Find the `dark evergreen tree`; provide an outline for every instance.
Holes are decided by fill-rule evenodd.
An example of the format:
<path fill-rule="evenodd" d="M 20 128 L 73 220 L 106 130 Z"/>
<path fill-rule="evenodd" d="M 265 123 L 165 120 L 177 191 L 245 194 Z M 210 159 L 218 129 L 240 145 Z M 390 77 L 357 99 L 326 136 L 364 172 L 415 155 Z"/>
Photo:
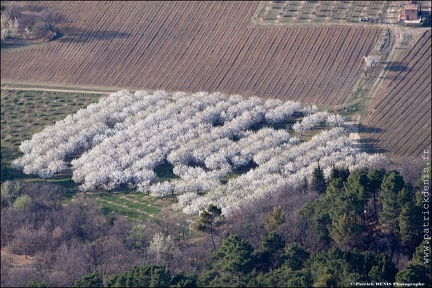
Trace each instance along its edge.
<path fill-rule="evenodd" d="M 412 259 L 412 263 L 414 264 L 423 265 L 427 267 L 431 266 L 430 265 L 430 258 L 431 244 L 430 240 L 424 239 L 416 248 Z"/>
<path fill-rule="evenodd" d="M 327 228 L 332 223 L 332 219 L 330 216 L 330 211 L 329 207 L 335 207 L 334 203 L 330 197 L 322 197 L 315 200 L 307 204 L 298 211 L 298 213 L 303 221 L 312 221 L 312 230 L 315 238 L 319 239 L 320 245 L 324 244 L 327 246 L 331 242 L 331 238 L 329 232 Z"/>
<path fill-rule="evenodd" d="M 385 173 L 386 173 L 384 169 L 375 169 L 368 172 L 369 184 L 369 188 L 371 193 L 373 197 L 374 211 L 374 215 L 376 218 L 378 214 L 377 207 L 377 195 L 381 186 Z"/>
<path fill-rule="evenodd" d="M 292 243 L 287 246 L 287 247 L 285 251 L 285 257 L 286 259 L 284 265 L 285 266 L 294 271 L 302 269 L 305 265 L 306 261 L 309 259 L 310 255 L 309 253 L 296 243 Z"/>
<path fill-rule="evenodd" d="M 37 280 L 33 279 L 34 280 L 30 280 L 27 284 L 27 287 L 32 288 L 47 288 L 49 287 L 47 283 L 45 281 L 41 280 Z"/>
<path fill-rule="evenodd" d="M 344 213 L 337 221 L 333 221 L 332 225 L 328 228 L 330 234 L 332 238 L 336 243 L 338 247 L 344 250 L 353 248 L 358 245 L 358 241 L 363 238 L 359 236 L 363 230 L 361 226 L 354 221 L 351 217 L 349 217 Z"/>
<path fill-rule="evenodd" d="M 283 265 L 282 267 L 265 274 L 262 273 L 253 278 L 247 283 L 246 287 L 312 287 L 313 281 L 310 272 L 302 270 L 300 271 L 293 271 Z"/>
<path fill-rule="evenodd" d="M 329 182 L 336 179 L 340 179 L 344 182 L 345 182 L 350 174 L 350 172 L 348 168 L 343 168 L 333 167 L 331 171 Z"/>
<path fill-rule="evenodd" d="M 431 287 L 431 279 L 429 274 L 428 276 L 428 268 L 423 265 L 414 264 L 410 264 L 407 268 L 402 270 L 397 273 L 396 277 L 396 281 L 400 283 L 423 283 L 424 287 Z"/>
<path fill-rule="evenodd" d="M 365 205 L 367 202 L 368 194 L 368 190 L 367 186 L 368 182 L 367 176 L 367 171 L 363 170 L 354 170 L 348 177 L 346 182 L 342 182 L 342 178 L 337 178 L 330 183 L 327 189 L 326 197 L 330 197 L 329 202 L 330 205 L 328 209 L 334 226 L 344 214 L 348 217 L 350 222 L 362 223 Z"/>
<path fill-rule="evenodd" d="M 419 245 L 421 241 L 420 233 L 418 233 L 422 231 L 422 224 L 421 211 L 412 201 L 407 203 L 403 207 L 399 216 L 399 224 L 400 238 L 403 245 L 407 246 L 412 249 Z"/>
<path fill-rule="evenodd" d="M 311 189 L 321 195 L 322 194 L 324 194 L 326 190 L 326 184 L 324 174 L 318 162 L 318 166 L 315 169 L 312 176 L 314 176 L 312 178 Z"/>
<path fill-rule="evenodd" d="M 216 245 L 214 239 L 215 230 L 215 226 L 217 226 L 222 218 L 221 216 L 222 212 L 221 208 L 218 207 L 212 204 L 209 204 L 206 210 L 201 211 L 199 216 L 199 220 L 197 224 L 197 226 L 198 230 L 208 232 L 211 239 L 213 246 L 214 249 L 216 249 Z"/>
<path fill-rule="evenodd" d="M 362 168 L 360 169 L 354 170 L 349 176 L 345 184 L 345 189 L 354 192 L 362 203 L 362 204 L 366 204 L 369 198 L 371 197 L 370 186 L 368 175 L 368 169 L 366 168 Z"/>
<path fill-rule="evenodd" d="M 217 261 L 217 264 L 220 268 L 222 272 L 234 278 L 240 284 L 247 279 L 248 275 L 252 270 L 255 266 L 255 260 L 252 254 L 254 250 L 252 246 L 246 241 L 242 240 L 239 236 L 235 235 L 231 235 L 223 241 L 221 247 L 213 253 L 214 256 Z"/>
<path fill-rule="evenodd" d="M 198 287 L 197 284 L 197 275 L 186 275 L 179 273 L 178 273 L 171 279 L 169 288 L 170 287 Z"/>
<path fill-rule="evenodd" d="M 343 193 L 344 187 L 344 181 L 340 178 L 334 178 L 336 179 L 332 179 L 328 184 L 326 191 L 326 195 L 332 199 L 338 198 Z"/>
<path fill-rule="evenodd" d="M 165 266 L 155 265 L 149 265 L 145 266 L 134 267 L 132 270 L 118 275 L 111 276 L 108 280 L 107 286 L 110 287 L 165 287 L 169 286 L 171 278 L 170 272 Z"/>
<path fill-rule="evenodd" d="M 402 207 L 409 202 L 413 202 L 414 200 L 413 194 L 405 187 L 398 193 L 398 194 L 397 198 L 399 206 Z"/>
<path fill-rule="evenodd" d="M 285 246 L 285 241 L 280 235 L 275 232 L 271 232 L 270 234 L 263 238 L 261 243 L 261 247 L 256 253 L 257 267 L 259 271 L 267 272 L 275 269 L 279 267 L 283 259 L 282 252 Z"/>
<path fill-rule="evenodd" d="M 396 273 L 398 271 L 394 264 L 391 260 L 386 254 L 382 253 L 377 257 L 375 257 L 375 261 L 373 262 L 377 262 L 370 268 L 370 270 L 367 274 L 369 278 L 369 281 L 374 282 L 380 282 L 385 281 L 390 283 L 394 282 Z"/>
<path fill-rule="evenodd" d="M 401 209 L 400 203 L 398 197 L 399 193 L 404 187 L 404 181 L 397 171 L 390 171 L 384 176 L 381 187 L 380 197 L 382 205 L 382 210 L 379 216 L 379 221 L 382 226 L 383 230 L 392 234 L 396 236 L 399 232 L 399 216 Z"/>
<path fill-rule="evenodd" d="M 74 287 L 103 287 L 103 282 L 101 278 L 99 276 L 97 272 L 95 272 L 93 273 L 87 274 L 85 275 L 80 279 L 75 282 Z"/>
<path fill-rule="evenodd" d="M 314 285 L 318 287 L 325 285 L 341 287 L 349 287 L 351 282 L 370 282 L 374 279 L 378 282 L 394 282 L 395 277 L 397 270 L 393 262 L 385 254 L 381 254 L 377 257 L 370 253 L 359 252 L 356 248 L 350 251 L 343 251 L 337 247 L 333 247 L 326 252 L 318 252 L 311 256 L 307 264 L 311 271 L 314 281 Z"/>
<path fill-rule="evenodd" d="M 222 286 L 218 284 L 220 281 L 220 274 L 216 271 L 212 269 L 208 269 L 210 270 L 205 270 L 200 273 L 199 274 L 197 281 L 197 286 L 200 287 L 220 287 Z"/>

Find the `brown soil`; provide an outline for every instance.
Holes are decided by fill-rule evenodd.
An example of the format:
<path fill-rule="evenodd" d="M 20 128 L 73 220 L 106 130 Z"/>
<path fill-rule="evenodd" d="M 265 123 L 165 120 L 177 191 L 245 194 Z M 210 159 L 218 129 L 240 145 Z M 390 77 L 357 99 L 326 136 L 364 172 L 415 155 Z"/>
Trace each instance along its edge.
<path fill-rule="evenodd" d="M 48 84 L 63 84 L 87 86 L 123 87 L 129 89 L 165 89 L 169 91 L 219 91 L 224 93 L 302 101 L 308 103 L 333 105 L 342 103 L 355 83 L 363 64 L 362 58 L 375 41 L 380 29 L 356 27 L 294 27 L 290 28 L 270 27 L 257 27 L 250 24 L 250 20 L 259 2 L 169 2 L 67 2 L 36 2 L 30 4 L 37 6 L 53 6 L 61 9 L 69 20 L 62 29 L 64 36 L 57 40 L 23 49 L 2 50 L 2 82 L 21 81 Z"/>
<path fill-rule="evenodd" d="M 1 255 L 2 259 L 4 257 L 9 260 L 11 265 L 14 266 L 25 266 L 32 265 L 36 264 L 37 260 L 33 257 L 24 255 L 20 255 L 11 253 L 10 252 L 9 250 L 5 248 L 1 248 Z"/>

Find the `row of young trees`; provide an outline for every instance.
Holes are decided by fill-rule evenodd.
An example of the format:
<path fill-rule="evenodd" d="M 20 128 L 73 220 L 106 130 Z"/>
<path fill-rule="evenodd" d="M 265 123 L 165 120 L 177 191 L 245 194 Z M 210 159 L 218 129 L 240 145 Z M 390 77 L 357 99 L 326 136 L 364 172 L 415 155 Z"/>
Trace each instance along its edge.
<path fill-rule="evenodd" d="M 382 156 L 357 153 L 348 138 L 346 129 L 340 127 L 344 121 L 340 116 L 318 111 L 316 106 L 302 108 L 299 103 L 272 99 L 265 100 L 255 97 L 245 99 L 239 95 L 227 96 L 221 93 L 200 92 L 192 95 L 180 92 L 169 95 L 164 91 L 157 91 L 151 94 L 140 90 L 133 94 L 123 90 L 112 94 L 43 130 L 21 144 L 20 149 L 25 155 L 14 161 L 13 165 L 28 174 L 36 174 L 46 179 L 67 167 L 68 160 L 74 158 L 71 162 L 73 173 L 72 179 L 81 184 L 81 189 L 87 191 L 101 188 L 110 190 L 122 185 L 127 185 L 140 191 L 159 197 L 186 194 L 180 198 L 179 207 L 189 214 L 197 214 L 199 210 L 214 202 L 228 213 L 243 202 L 268 195 L 283 185 L 299 185 L 309 178 L 318 160 L 327 174 L 334 165 L 353 168 L 357 165 L 370 165 L 382 160 Z M 297 137 L 291 137 L 287 130 L 273 128 L 274 124 L 286 121 L 295 113 L 308 114 L 299 125 L 326 125 L 331 129 L 321 131 L 310 140 L 302 143 Z M 160 167 L 170 165 L 179 179 L 161 182 L 155 171 Z M 229 177 L 240 170 L 244 171 L 240 177 Z"/>

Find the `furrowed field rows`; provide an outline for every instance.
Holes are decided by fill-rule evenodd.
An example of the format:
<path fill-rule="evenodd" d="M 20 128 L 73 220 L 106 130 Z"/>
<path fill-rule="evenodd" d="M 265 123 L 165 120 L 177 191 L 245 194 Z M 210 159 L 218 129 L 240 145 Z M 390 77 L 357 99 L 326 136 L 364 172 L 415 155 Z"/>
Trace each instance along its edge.
<path fill-rule="evenodd" d="M 323 48 L 324 50 L 328 47 L 332 52 L 342 32 L 342 29 L 333 29 L 332 32 L 333 34 L 329 36 L 330 41 L 327 41 L 325 48 Z M 328 82 L 326 81 L 324 82 L 325 77 L 321 77 L 321 80 L 317 81 L 316 85 L 311 85 L 311 87 L 313 87 L 311 91 L 307 92 L 309 94 L 319 94 L 322 90 L 322 86 L 327 84 Z M 323 67 L 330 67 L 331 63 L 331 61 L 330 57 L 323 57 L 322 53 L 321 56 L 319 63 L 318 61 L 318 69 L 321 73 L 325 71 Z M 323 92 L 322 95 L 321 101 L 324 96 Z M 320 61 L 324 61 L 324 63 L 322 62 Z M 336 35 L 334 34 L 337 33 Z"/>
<path fill-rule="evenodd" d="M 174 67 L 179 65 L 175 61 L 182 58 L 187 50 L 188 49 L 178 49 L 178 48 L 166 45 L 163 45 L 162 48 L 163 49 L 162 53 L 156 53 L 157 51 L 156 49 L 154 53 L 159 56 L 159 61 L 155 62 L 153 66 L 149 67 L 149 71 L 156 69 L 155 65 L 159 62 L 160 64 L 165 63 L 164 67 L 161 73 L 155 78 L 154 83 L 158 83 L 159 79 L 165 75 L 173 72 Z M 175 35 L 177 30 L 175 28 L 177 25 L 182 26 L 190 19 L 190 14 L 183 11 L 179 17 L 174 16 L 176 15 L 171 15 L 172 18 L 181 20 L 181 22 L 172 23 L 166 30 L 168 34 L 163 37 L 169 38 L 172 37 L 177 37 L 182 38 L 185 32 L 185 30 L 180 31 L 181 35 Z M 199 19 L 200 18 L 196 17 L 194 22 L 190 24 L 196 27 L 199 27 L 197 31 L 198 33 L 202 28 L 202 26 L 199 26 Z M 162 40 L 160 44 L 163 44 Z"/>
<path fill-rule="evenodd" d="M 318 52 L 321 50 L 325 50 L 327 46 L 331 42 L 327 41 L 324 45 L 326 46 L 322 47 L 318 46 L 315 47 L 317 48 L 312 51 L 313 58 L 312 57 L 308 57 L 309 59 L 313 59 L 309 63 L 317 63 L 319 68 L 321 64 L 322 66 L 321 60 L 323 59 L 322 56 L 323 54 Z M 305 74 L 308 75 L 309 73 L 313 73 L 315 74 L 317 79 L 318 79 L 322 78 L 318 76 L 322 76 L 323 68 L 319 69 L 315 69 L 313 72 L 309 69 L 308 69 Z M 324 34 L 326 33 L 320 33 L 320 37 L 317 42 L 321 42 L 325 38 L 329 36 Z M 309 85 L 309 86 L 305 92 L 307 92 L 303 95 L 307 95 L 311 93 L 310 92 L 312 85 Z M 320 84 L 316 83 L 312 86 L 317 86 Z M 307 99 L 303 99 L 300 101 L 304 101 Z M 319 57 L 319 59 L 316 58 Z"/>
<path fill-rule="evenodd" d="M 431 59 L 430 52 L 431 31 L 426 31 L 412 47 L 402 59 L 400 63 L 394 63 L 394 70 L 388 72 L 377 97 L 372 105 L 373 109 L 371 113 L 365 122 L 366 126 L 374 127 L 377 130 L 382 130 L 378 133 L 365 133 L 366 138 L 373 139 L 376 145 L 391 151 L 393 155 L 418 157 L 423 153 L 423 149 L 430 149 L 431 139 L 430 97 L 431 85 L 430 63 Z"/>
<path fill-rule="evenodd" d="M 2 80 L 55 84 L 64 84 L 156 90 L 161 88 L 171 91 L 219 91 L 223 93 L 301 101 L 308 103 L 332 105 L 343 103 L 353 86 L 363 64 L 362 58 L 375 43 L 380 28 L 336 27 L 258 27 L 250 24 L 250 20 L 259 2 L 132 2 L 63 2 L 35 1 L 24 3 L 35 7 L 48 6 L 57 7 L 64 11 L 68 20 L 62 27 L 64 37 L 41 45 L 2 51 Z"/>

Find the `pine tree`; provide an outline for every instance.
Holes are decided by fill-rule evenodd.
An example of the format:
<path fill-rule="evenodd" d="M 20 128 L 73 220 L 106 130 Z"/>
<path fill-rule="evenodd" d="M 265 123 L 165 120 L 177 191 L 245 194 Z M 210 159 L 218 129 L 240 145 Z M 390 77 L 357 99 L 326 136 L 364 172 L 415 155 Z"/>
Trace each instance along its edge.
<path fill-rule="evenodd" d="M 221 219 L 222 209 L 212 204 L 209 204 L 206 210 L 201 211 L 199 219 L 197 226 L 198 230 L 208 232 L 212 242 L 214 250 L 215 248 L 216 250 L 216 245 L 214 241 L 215 226 L 216 226 Z"/>
<path fill-rule="evenodd" d="M 275 232 L 272 232 L 261 240 L 261 248 L 257 252 L 257 262 L 261 265 L 260 269 L 264 272 L 278 268 L 278 267 L 282 260 L 281 253 L 285 246 L 285 241 L 280 235 Z"/>
<path fill-rule="evenodd" d="M 351 173 L 344 184 L 345 192 L 344 198 L 345 198 L 349 208 L 350 208 L 350 214 L 356 218 L 360 217 L 364 222 L 364 209 L 371 195 L 369 185 L 368 171 L 367 168 L 363 168 L 354 171 Z"/>
<path fill-rule="evenodd" d="M 337 221 L 333 221 L 332 225 L 329 228 L 329 233 L 332 238 L 336 243 L 339 248 L 345 250 L 356 246 L 356 241 L 361 238 L 360 234 L 362 231 L 360 226 L 352 220 L 353 219 L 345 214 L 343 214 Z"/>
<path fill-rule="evenodd" d="M 397 171 L 390 171 L 384 176 L 381 187 L 380 197 L 382 205 L 382 210 L 379 216 L 379 221 L 382 225 L 384 229 L 393 234 L 397 235 L 399 231 L 399 216 L 401 209 L 400 203 L 398 199 L 399 192 L 404 188 L 404 182 L 402 178 Z"/>
<path fill-rule="evenodd" d="M 378 257 L 374 259 L 374 263 L 376 261 L 375 265 L 373 265 L 368 273 L 368 276 L 371 282 L 379 282 L 381 281 L 394 282 L 395 276 L 397 272 L 397 269 L 394 264 L 391 260 L 386 254 L 382 253 L 378 256 Z"/>
<path fill-rule="evenodd" d="M 309 259 L 310 255 L 309 253 L 296 243 L 290 243 L 285 250 L 286 260 L 284 264 L 285 265 L 289 268 L 294 271 L 299 270 L 303 268 L 307 260 Z"/>
<path fill-rule="evenodd" d="M 313 173 L 312 183 L 311 184 L 311 188 L 319 194 L 324 194 L 326 190 L 326 184 L 324 174 L 318 162 L 318 166 L 315 169 Z"/>
<path fill-rule="evenodd" d="M 363 169 L 359 169 L 352 172 L 347 179 L 345 186 L 347 190 L 352 190 L 357 195 L 358 195 L 359 200 L 366 204 L 367 200 L 371 197 L 370 189 L 370 185 L 368 176 L 367 178 L 368 173 L 368 169 L 366 168 L 361 168 Z"/>
<path fill-rule="evenodd" d="M 384 169 L 376 169 L 369 171 L 368 175 L 369 181 L 369 188 L 373 196 L 374 210 L 375 218 L 377 215 L 377 204 L 376 206 L 377 198 L 377 194 L 379 190 L 383 180 L 385 173 L 386 173 Z"/>
<path fill-rule="evenodd" d="M 419 231 L 421 231 L 421 225 L 422 227 L 421 218 L 421 213 L 418 208 L 418 207 L 413 204 L 413 202 L 407 202 L 403 207 L 399 216 L 399 223 L 400 235 L 401 241 L 403 245 L 408 246 L 413 249 L 415 247 L 419 244 Z"/>
<path fill-rule="evenodd" d="M 343 181 L 345 182 L 350 174 L 350 172 L 348 168 L 343 168 L 333 167 L 331 171 L 330 177 L 330 181 L 339 178 Z"/>
<path fill-rule="evenodd" d="M 85 275 L 80 279 L 75 282 L 74 287 L 103 287 L 103 282 L 101 278 L 99 277 L 98 273 L 94 272 L 94 273 L 87 274 Z"/>
<path fill-rule="evenodd" d="M 414 253 L 412 260 L 412 264 L 418 265 L 422 265 L 428 268 L 430 267 L 430 257 L 431 245 L 430 240 L 426 239 L 424 239 L 417 247 Z M 429 270 L 428 276 L 430 277 L 431 275 L 431 271 Z"/>
<path fill-rule="evenodd" d="M 427 269 L 424 265 L 412 264 L 407 267 L 407 268 L 402 270 L 397 273 L 396 277 L 396 281 L 400 283 L 422 283 L 427 287 L 431 287 L 431 279 L 429 274 L 428 276 L 428 267 Z"/>
<path fill-rule="evenodd" d="M 413 195 L 405 186 L 398 194 L 398 201 L 400 206 L 402 207 L 409 202 L 413 201 L 414 199 Z"/>
<path fill-rule="evenodd" d="M 223 241 L 221 247 L 213 253 L 213 254 L 217 260 L 219 266 L 223 272 L 235 278 L 239 282 L 243 281 L 247 275 L 251 272 L 255 265 L 255 260 L 252 254 L 254 249 L 247 241 L 242 240 L 239 236 L 235 235 L 231 235 Z"/>

